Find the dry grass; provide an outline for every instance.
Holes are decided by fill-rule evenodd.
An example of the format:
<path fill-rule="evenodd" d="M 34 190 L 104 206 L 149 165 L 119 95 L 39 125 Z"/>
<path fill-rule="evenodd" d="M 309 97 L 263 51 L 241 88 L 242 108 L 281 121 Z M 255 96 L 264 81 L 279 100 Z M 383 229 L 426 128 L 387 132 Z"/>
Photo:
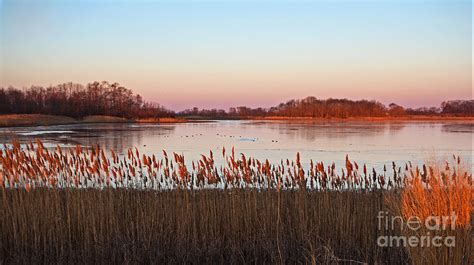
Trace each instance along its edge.
<path fill-rule="evenodd" d="M 459 158 L 438 170 L 425 166 L 419 168 L 410 164 L 377 172 L 346 158 L 345 168 L 337 169 L 334 164 L 326 166 L 321 162 L 311 162 L 308 168 L 303 167 L 298 153 L 295 160 L 283 160 L 276 165 L 222 149 L 221 157 L 227 162 L 221 166 L 215 165 L 213 152 L 197 161 L 185 161 L 183 156 L 175 153 L 147 156 L 134 149 L 121 156 L 112 151 L 108 152 L 98 147 L 87 149 L 81 147 L 46 149 L 40 141 L 22 146 L 15 141 L 0 153 L 0 261 L 7 263 L 191 263 L 253 263 L 374 264 L 453 264 L 472 264 L 471 222 L 472 218 L 472 175 L 461 168 Z M 377 217 L 380 211 L 387 211 L 407 219 L 415 215 L 423 219 L 430 215 L 440 215 L 453 211 L 459 214 L 459 225 L 449 232 L 457 238 L 456 248 L 443 248 L 379 247 L 376 242 L 379 236 L 413 235 L 405 230 L 379 229 Z"/>
<path fill-rule="evenodd" d="M 85 123 L 119 123 L 130 122 L 132 121 L 125 118 L 124 118 L 112 116 L 98 115 L 94 115 L 90 116 L 87 116 L 80 120 L 80 122 Z"/>
<path fill-rule="evenodd" d="M 279 193 L 275 191 L 239 190 L 230 191 L 216 190 L 203 190 L 199 191 L 179 190 L 158 192 L 147 190 L 125 189 L 41 189 L 33 189 L 28 193 L 23 190 L 13 189 L 1 190 L 0 227 L 0 240 L 3 245 L 0 249 L 0 257 L 4 262 L 43 263 L 63 262 L 74 263 L 232 263 L 302 263 L 337 264 L 342 260 L 349 260 L 391 264 L 406 261 L 407 257 L 403 249 L 383 249 L 376 246 L 377 233 L 375 215 L 382 207 L 381 193 L 327 192 L 288 191 Z M 277 206 L 280 205 L 280 220 L 278 221 Z"/>
<path fill-rule="evenodd" d="M 35 114 L 13 114 L 11 115 L 0 115 L 0 127 L 8 127 L 31 126 L 37 126 L 60 125 L 64 124 L 85 123 L 115 123 L 132 122 L 124 118 L 109 116 L 102 116 L 98 115 L 94 116 L 87 116 L 79 120 L 72 118 L 64 116 L 49 115 Z"/>
<path fill-rule="evenodd" d="M 399 196 L 395 200 L 389 199 L 389 206 L 394 214 L 402 216 L 405 223 L 410 219 L 418 219 L 422 225 L 417 230 L 409 229 L 403 229 L 402 234 L 407 237 L 414 236 L 418 238 L 428 235 L 432 237 L 439 236 L 443 238 L 451 236 L 455 238 L 455 248 L 444 245 L 437 247 L 409 247 L 408 252 L 413 264 L 472 264 L 474 260 L 473 254 L 472 221 L 474 211 L 473 202 L 472 175 L 462 168 L 459 158 L 454 157 L 455 164 L 446 163 L 445 167 L 431 166 L 424 166 L 423 171 L 414 171 L 405 179 L 406 185 Z"/>
<path fill-rule="evenodd" d="M 98 145 L 87 150 L 78 145 L 74 148 L 62 149 L 59 145 L 54 149 L 46 149 L 38 139 L 35 144 L 30 142 L 22 148 L 19 142 L 15 141 L 3 151 L 0 150 L 0 161 L 2 165 L 0 172 L 0 184 L 8 188 L 24 188 L 28 189 L 38 187 L 63 188 L 83 188 L 92 187 L 97 188 L 118 187 L 161 190 L 219 188 L 227 189 L 242 188 L 274 189 L 281 190 L 361 190 L 365 191 L 381 189 L 394 189 L 402 186 L 402 176 L 413 170 L 406 165 L 404 170 L 392 164 L 393 176 L 388 177 L 386 167 L 383 172 L 369 171 L 365 164 L 361 167 L 346 156 L 345 168 L 337 169 L 334 163 L 326 167 L 323 163 L 310 160 L 310 168 L 303 168 L 298 152 L 295 160 L 286 159 L 277 164 L 271 164 L 268 160 L 262 161 L 242 154 L 237 155 L 233 147 L 229 153 L 224 147 L 221 154 L 226 163 L 218 167 L 212 151 L 197 161 L 185 161 L 184 156 L 176 153 L 168 154 L 164 149 L 161 156 L 140 154 L 137 148 L 129 148 L 126 155 L 119 155 L 111 149 L 109 154 Z"/>
<path fill-rule="evenodd" d="M 67 124 L 76 123 L 76 120 L 72 118 L 63 116 L 46 115 L 36 114 L 13 114 L 11 115 L 0 115 L 0 127 L 29 126 L 48 125 L 52 125 Z"/>
<path fill-rule="evenodd" d="M 70 117 L 53 115 L 31 114 L 13 114 L 9 115 L 0 115 L 0 127 L 38 126 L 59 125 L 65 124 L 84 123 L 124 123 L 128 122 L 149 123 L 177 123 L 188 122 L 184 119 L 170 118 L 155 118 L 132 120 L 124 118 L 112 116 L 98 115 L 87 116 L 83 118 L 79 119 L 75 119 Z"/>
<path fill-rule="evenodd" d="M 183 123 L 187 122 L 187 120 L 183 118 L 175 118 L 169 117 L 165 117 L 163 118 L 143 118 L 135 120 L 136 122 L 141 123 Z"/>

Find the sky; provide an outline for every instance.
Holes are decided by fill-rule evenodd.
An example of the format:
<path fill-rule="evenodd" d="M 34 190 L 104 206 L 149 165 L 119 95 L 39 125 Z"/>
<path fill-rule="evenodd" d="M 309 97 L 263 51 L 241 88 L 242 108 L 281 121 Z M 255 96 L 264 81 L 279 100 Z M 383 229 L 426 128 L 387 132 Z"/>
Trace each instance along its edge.
<path fill-rule="evenodd" d="M 196 106 L 202 108 L 227 108 L 233 106 L 269 107 L 288 100 L 310 96 L 325 98 L 374 99 L 387 104 L 394 102 L 407 107 L 426 106 L 439 106 L 442 101 L 450 99 L 472 99 L 472 1 L 249 1 L 68 1 L 44 1 L 0 0 L 0 87 L 41 85 L 46 86 L 65 82 L 86 83 L 105 80 L 119 83 L 142 95 L 146 100 L 156 102 L 176 111 Z"/>

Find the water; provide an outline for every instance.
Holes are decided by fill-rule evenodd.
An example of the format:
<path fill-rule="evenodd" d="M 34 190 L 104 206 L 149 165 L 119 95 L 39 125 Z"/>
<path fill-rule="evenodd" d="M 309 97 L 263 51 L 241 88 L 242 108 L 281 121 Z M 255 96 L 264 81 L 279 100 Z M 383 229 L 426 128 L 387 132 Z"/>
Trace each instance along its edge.
<path fill-rule="evenodd" d="M 360 164 L 367 163 L 369 167 L 381 168 L 385 164 L 389 167 L 394 160 L 399 166 L 409 161 L 418 164 L 424 161 L 451 161 L 453 154 L 459 155 L 466 166 L 472 168 L 474 122 L 451 121 L 433 122 L 412 121 L 408 122 L 293 122 L 271 121 L 216 121 L 173 124 L 104 124 L 71 125 L 13 128 L 0 128 L 0 143 L 7 143 L 17 137 L 22 143 L 39 138 L 48 146 L 69 146 L 79 144 L 85 146 L 99 144 L 108 149 L 112 148 L 119 153 L 126 152 L 129 147 L 136 147 L 143 153 L 161 155 L 161 150 L 183 154 L 187 160 L 199 159 L 201 154 L 209 155 L 209 150 L 213 151 L 217 163 L 221 163 L 222 146 L 229 151 L 234 147 L 238 156 L 241 152 L 262 160 L 268 159 L 275 164 L 282 159 L 294 159 L 299 151 L 305 165 L 311 160 L 322 161 L 326 164 L 336 162 L 336 165 L 343 166 L 346 154 Z"/>

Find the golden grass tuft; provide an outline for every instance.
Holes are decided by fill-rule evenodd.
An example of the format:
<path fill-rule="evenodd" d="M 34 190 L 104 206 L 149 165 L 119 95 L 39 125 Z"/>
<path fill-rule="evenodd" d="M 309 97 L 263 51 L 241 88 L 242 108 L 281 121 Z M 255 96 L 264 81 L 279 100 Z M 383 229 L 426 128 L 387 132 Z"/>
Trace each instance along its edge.
<path fill-rule="evenodd" d="M 125 118 L 113 116 L 99 115 L 90 115 L 92 116 L 87 116 L 81 119 L 80 122 L 85 123 L 118 123 L 131 122 L 131 120 Z"/>
<path fill-rule="evenodd" d="M 458 227 L 466 227 L 470 225 L 470 219 L 474 209 L 472 206 L 473 200 L 472 180 L 470 174 L 459 167 L 457 169 L 452 169 L 448 166 L 445 170 L 434 169 L 431 165 L 425 175 L 416 174 L 414 178 L 409 179 L 407 187 L 403 189 L 401 205 L 402 213 L 405 218 L 412 216 L 417 216 L 423 221 L 432 216 L 449 216 L 453 213 L 457 214 L 454 226 Z M 451 226 L 450 218 L 448 221 Z"/>
<path fill-rule="evenodd" d="M 474 202 L 472 182 L 472 174 L 463 168 L 458 157 L 454 157 L 454 162 L 450 165 L 447 161 L 444 166 L 431 165 L 425 166 L 420 170 L 416 169 L 405 179 L 406 184 L 399 195 L 390 195 L 388 202 L 393 214 L 397 216 L 402 216 L 405 223 L 418 219 L 421 225 L 419 229 L 404 229 L 400 231 L 402 236 L 421 238 L 428 235 L 431 239 L 438 236 L 442 239 L 449 237 L 454 238 L 455 246 L 442 245 L 437 247 L 415 246 L 406 248 L 413 264 L 472 264 L 473 260 L 472 252 L 473 248 L 472 227 L 472 217 L 474 213 Z"/>

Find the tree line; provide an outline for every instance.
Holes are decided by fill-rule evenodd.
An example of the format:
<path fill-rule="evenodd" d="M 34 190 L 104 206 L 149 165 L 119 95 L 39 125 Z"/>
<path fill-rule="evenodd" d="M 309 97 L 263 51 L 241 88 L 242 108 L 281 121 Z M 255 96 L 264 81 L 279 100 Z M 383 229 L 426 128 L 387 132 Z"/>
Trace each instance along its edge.
<path fill-rule="evenodd" d="M 96 81 L 86 85 L 67 83 L 47 87 L 35 86 L 25 89 L 19 89 L 11 87 L 5 88 L 0 88 L 0 114 L 37 114 L 60 115 L 78 118 L 93 115 L 105 115 L 129 118 L 154 118 L 180 116 L 188 117 L 192 116 L 219 119 L 236 119 L 250 117 L 279 116 L 290 117 L 334 118 L 404 116 L 409 115 L 444 115 L 473 116 L 474 100 L 456 100 L 443 102 L 440 107 L 408 109 L 394 103 L 387 106 L 377 101 L 340 99 L 318 99 L 314 96 L 298 100 L 291 100 L 270 108 L 250 108 L 245 106 L 233 107 L 228 110 L 216 109 L 200 109 L 196 107 L 179 112 L 173 112 L 156 103 L 145 102 L 141 96 L 124 87 L 117 83 L 101 82 Z"/>
<path fill-rule="evenodd" d="M 440 107 L 434 107 L 426 108 L 428 107 L 414 108 L 416 109 L 410 108 L 406 109 L 406 113 L 410 115 L 425 115 L 429 116 L 440 115 L 463 116 L 474 116 L 474 100 L 450 100 L 442 102 Z"/>
<path fill-rule="evenodd" d="M 37 86 L 33 86 L 27 89 L 19 89 L 12 87 L 4 88 L 0 88 L 0 114 L 37 114 L 60 115 L 79 118 L 91 115 L 106 115 L 127 118 L 134 118 L 157 117 L 169 116 L 174 113 L 155 103 L 145 102 L 140 95 L 134 94 L 131 90 L 124 87 L 117 83 L 101 82 L 95 81 L 84 86 L 80 84 L 66 83 L 47 87 Z"/>
<path fill-rule="evenodd" d="M 392 103 L 387 106 L 377 101 L 361 100 L 354 101 L 347 99 L 318 99 L 314 97 L 309 97 L 299 100 L 291 100 L 270 108 L 251 108 L 243 106 L 231 108 L 227 111 L 220 109 L 200 109 L 196 107 L 177 113 L 177 115 L 184 116 L 190 116 L 226 119 L 252 117 L 266 117 L 271 116 L 294 117 L 331 118 L 372 117 L 401 117 L 409 115 L 438 116 L 443 115 L 470 116 L 474 116 L 474 100 L 466 100 L 446 101 L 441 104 L 441 107 L 421 108 L 404 108 L 398 104 Z"/>

